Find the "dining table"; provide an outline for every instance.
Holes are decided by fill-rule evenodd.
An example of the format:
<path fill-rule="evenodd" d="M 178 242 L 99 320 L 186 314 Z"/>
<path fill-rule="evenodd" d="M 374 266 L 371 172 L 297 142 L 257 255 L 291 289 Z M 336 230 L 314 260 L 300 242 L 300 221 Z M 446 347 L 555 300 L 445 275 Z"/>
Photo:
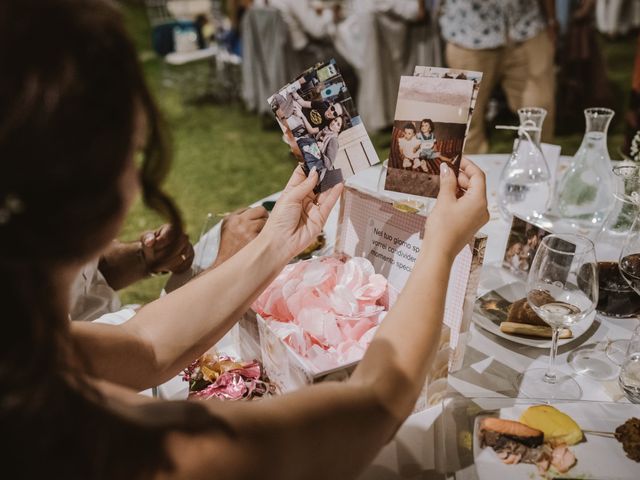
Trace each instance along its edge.
<path fill-rule="evenodd" d="M 550 349 L 520 344 L 495 334 L 477 325 L 475 320 L 466 334 L 466 345 L 462 367 L 448 376 L 448 388 L 444 400 L 410 416 L 361 476 L 361 480 L 444 478 L 475 478 L 473 472 L 461 470 L 452 476 L 451 468 L 442 468 L 442 457 L 448 453 L 442 449 L 442 426 L 438 427 L 447 397 L 517 399 L 519 394 L 515 380 L 526 369 L 547 366 Z M 604 350 L 611 339 L 630 338 L 636 322 L 628 319 L 613 319 L 596 315 L 589 328 L 580 335 L 559 347 L 556 365 L 558 370 L 574 377 L 582 389 L 582 401 L 628 403 L 618 384 L 617 377 L 618 367 L 614 364 L 607 365 Z M 501 214 L 498 205 L 498 190 L 500 174 L 509 157 L 503 154 L 469 155 L 469 158 L 486 172 L 490 220 L 481 230 L 488 238 L 477 295 L 481 296 L 487 292 L 520 279 L 502 266 L 507 240 L 511 225 Z M 611 371 L 609 378 L 596 380 L 578 372 L 569 364 L 570 355 L 580 349 L 588 349 L 602 354 L 593 358 Z M 203 234 L 195 246 L 195 270 L 202 270 L 215 260 L 220 234 L 220 222 Z M 379 185 L 382 166 L 378 165 L 358 173 L 347 180 L 347 184 L 393 198 L 394 193 L 382 191 Z M 168 399 L 181 399 L 187 396 L 187 384 L 176 378 L 159 387 L 156 395 Z M 216 346 L 217 351 L 232 355 L 236 353 L 239 331 L 235 326 Z M 329 247 L 336 234 L 339 210 L 337 205 L 331 213 L 324 228 Z M 190 273 L 172 276 L 167 285 L 168 291 L 189 280 Z M 277 200 L 279 193 L 255 201 L 255 205 Z M 571 160 L 563 155 L 558 162 L 559 170 Z M 446 476 L 441 470 L 450 470 Z"/>

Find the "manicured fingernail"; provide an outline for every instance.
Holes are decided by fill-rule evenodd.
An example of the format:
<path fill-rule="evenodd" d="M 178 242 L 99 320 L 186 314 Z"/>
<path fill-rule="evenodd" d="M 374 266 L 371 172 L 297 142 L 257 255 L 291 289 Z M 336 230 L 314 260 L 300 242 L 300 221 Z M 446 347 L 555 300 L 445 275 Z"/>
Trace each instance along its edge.
<path fill-rule="evenodd" d="M 445 177 L 449 175 L 450 173 L 450 168 L 444 163 L 443 162 L 440 166 L 440 173 L 442 177 Z"/>
<path fill-rule="evenodd" d="M 315 166 L 313 166 L 310 171 L 309 175 L 310 175 L 315 172 L 317 171 L 317 167 Z"/>
<path fill-rule="evenodd" d="M 145 245 L 146 246 L 150 246 L 152 245 L 155 238 L 155 236 L 153 233 L 149 233 L 145 235 L 143 241 Z"/>

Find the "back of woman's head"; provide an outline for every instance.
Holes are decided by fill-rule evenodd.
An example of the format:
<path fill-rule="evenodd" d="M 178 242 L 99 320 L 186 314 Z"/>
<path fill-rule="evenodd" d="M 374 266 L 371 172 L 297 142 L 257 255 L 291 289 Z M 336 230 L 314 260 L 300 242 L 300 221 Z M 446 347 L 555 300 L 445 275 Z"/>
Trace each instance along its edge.
<path fill-rule="evenodd" d="M 156 110 L 145 85 L 133 46 L 124 30 L 119 12 L 104 0 L 3 0 L 0 4 L 0 110 L 0 207 L 9 198 L 19 200 L 21 208 L 0 226 L 0 261 L 56 261 L 81 258 L 93 253 L 105 228 L 122 210 L 122 192 L 118 182 L 128 161 L 132 160 L 136 117 L 145 118 L 148 130 L 155 157 L 164 156 Z M 149 176 L 143 182 L 152 200 L 158 192 L 157 182 L 166 172 L 166 159 L 151 158 L 145 167 Z M 174 208 L 166 199 L 156 199 L 154 203 L 179 222 Z"/>
<path fill-rule="evenodd" d="M 89 260 L 110 238 L 123 215 L 125 204 L 121 179 L 134 158 L 134 139 L 142 124 L 146 127 L 147 139 L 141 177 L 144 201 L 180 227 L 180 218 L 171 200 L 158 188 L 169 167 L 160 121 L 118 10 L 105 0 L 0 0 L 0 306 L 0 421 L 4 433 L 12 438 L 16 456 L 31 449 L 19 440 L 29 439 L 35 451 L 53 457 L 68 448 L 90 446 L 92 442 L 102 442 L 97 455 L 107 439 L 91 438 L 91 430 L 102 422 L 116 429 L 121 425 L 95 413 L 101 409 L 69 389 L 67 379 L 75 377 L 70 365 L 67 298 L 54 275 L 57 266 Z M 22 474 L 41 464 L 22 465 Z M 58 433 L 65 440 L 56 442 Z M 78 412 L 69 416 L 69 408 Z"/>

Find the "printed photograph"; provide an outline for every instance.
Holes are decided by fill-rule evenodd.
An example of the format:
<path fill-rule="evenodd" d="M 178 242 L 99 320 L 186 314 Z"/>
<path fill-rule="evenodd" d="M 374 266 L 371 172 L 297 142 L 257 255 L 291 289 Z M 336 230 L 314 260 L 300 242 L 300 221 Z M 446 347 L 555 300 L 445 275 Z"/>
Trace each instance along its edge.
<path fill-rule="evenodd" d="M 506 299 L 495 290 L 492 290 L 476 300 L 474 307 L 475 312 L 490 320 L 498 326 L 503 322 L 508 321 L 509 310 L 513 302 Z"/>
<path fill-rule="evenodd" d="M 319 184 L 317 191 L 324 191 L 341 182 L 359 170 L 380 162 L 356 110 L 354 102 L 334 60 L 309 68 L 294 81 L 269 98 L 268 101 L 284 134 L 286 140 L 308 174 L 314 166 L 319 173 Z"/>
<path fill-rule="evenodd" d="M 454 80 L 446 78 L 407 76 L 401 78 L 392 136 L 385 190 L 389 190 L 428 197 L 438 196 L 439 184 L 440 164 L 447 163 L 457 175 L 462 155 L 462 151 L 466 134 L 474 85 L 471 80 Z"/>
<path fill-rule="evenodd" d="M 462 80 L 469 80 L 473 82 L 473 91 L 469 111 L 469 117 L 466 130 L 465 137 L 469 130 L 472 115 L 474 111 L 478 93 L 483 76 L 482 72 L 466 70 L 446 68 L 442 67 L 416 66 L 414 70 L 414 76 L 440 78 Z"/>
<path fill-rule="evenodd" d="M 551 233 L 526 221 L 514 216 L 510 232 L 508 239 L 503 263 L 506 268 L 519 275 L 524 276 L 528 274 L 531 265 L 536 252 L 543 238 Z"/>

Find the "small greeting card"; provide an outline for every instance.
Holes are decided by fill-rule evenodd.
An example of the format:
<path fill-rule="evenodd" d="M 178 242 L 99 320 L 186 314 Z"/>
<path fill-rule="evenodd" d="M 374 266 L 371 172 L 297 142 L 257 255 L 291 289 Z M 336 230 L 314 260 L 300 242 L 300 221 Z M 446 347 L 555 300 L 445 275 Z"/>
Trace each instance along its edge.
<path fill-rule="evenodd" d="M 377 154 L 356 110 L 354 102 L 334 60 L 333 59 L 309 69 L 268 99 L 270 105 L 293 153 L 299 160 L 307 173 L 314 167 L 319 171 L 320 181 L 318 191 L 324 191 L 359 171 L 380 162 Z"/>
<path fill-rule="evenodd" d="M 470 115 L 474 86 L 474 82 L 470 80 L 415 76 L 405 76 L 401 79 L 396 109 L 385 189 L 399 192 L 428 197 L 436 197 L 439 190 L 439 179 L 440 165 L 445 161 L 457 175 L 459 168 Z"/>

